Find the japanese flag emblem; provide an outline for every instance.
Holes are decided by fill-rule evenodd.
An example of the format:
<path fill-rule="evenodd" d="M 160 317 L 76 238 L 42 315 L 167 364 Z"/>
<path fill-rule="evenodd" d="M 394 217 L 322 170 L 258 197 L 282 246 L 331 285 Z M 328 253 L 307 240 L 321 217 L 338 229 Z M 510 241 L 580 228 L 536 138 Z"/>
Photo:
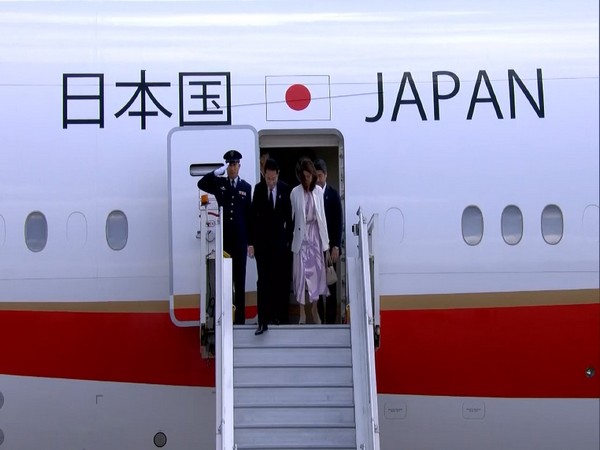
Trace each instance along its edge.
<path fill-rule="evenodd" d="M 328 75 L 305 75 L 301 76 L 265 76 L 266 116 L 266 121 L 290 121 L 331 120 L 330 79 Z"/>

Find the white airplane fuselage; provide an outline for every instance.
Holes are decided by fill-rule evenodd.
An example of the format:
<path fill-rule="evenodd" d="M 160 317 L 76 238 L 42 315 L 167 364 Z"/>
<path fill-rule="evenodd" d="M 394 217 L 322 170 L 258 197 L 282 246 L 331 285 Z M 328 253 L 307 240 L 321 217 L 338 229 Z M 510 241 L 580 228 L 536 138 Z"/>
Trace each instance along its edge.
<path fill-rule="evenodd" d="M 183 326 L 198 315 L 195 265 L 197 253 L 198 192 L 190 164 L 217 163 L 229 147 L 243 152 L 240 176 L 253 185 L 259 180 L 258 162 L 261 148 L 281 159 L 289 183 L 297 155 L 323 156 L 331 167 L 328 181 L 341 192 L 345 211 L 343 256 L 357 255 L 352 228 L 358 208 L 378 216 L 377 278 L 381 304 L 381 347 L 376 353 L 381 449 L 598 449 L 600 416 L 599 173 L 598 3 L 585 1 L 487 4 L 471 3 L 313 2 L 70 2 L 0 3 L 0 149 L 0 449 L 214 448 L 215 438 L 214 360 L 201 358 L 197 326 Z M 248 259 L 248 317 L 255 313 L 255 265 Z"/>

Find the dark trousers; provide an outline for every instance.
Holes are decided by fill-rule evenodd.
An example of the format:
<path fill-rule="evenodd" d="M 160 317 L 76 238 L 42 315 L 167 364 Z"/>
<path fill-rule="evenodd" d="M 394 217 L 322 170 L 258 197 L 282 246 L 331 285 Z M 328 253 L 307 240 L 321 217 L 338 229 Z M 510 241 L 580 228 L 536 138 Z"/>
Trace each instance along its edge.
<path fill-rule="evenodd" d="M 317 307 L 318 309 L 318 313 L 322 323 L 328 324 L 332 324 L 336 323 L 337 309 L 337 283 L 328 286 L 330 293 L 329 297 L 321 296 L 319 298 Z M 334 264 L 334 267 L 337 271 L 337 264 Z"/>
<path fill-rule="evenodd" d="M 233 303 L 236 307 L 235 312 L 234 324 L 239 325 L 245 324 L 245 287 L 246 271 L 247 251 L 246 249 L 229 252 L 226 248 L 225 251 L 231 255 L 232 259 L 232 273 L 234 293 L 233 299 Z"/>
<path fill-rule="evenodd" d="M 289 322 L 288 314 L 289 294 L 289 288 L 291 277 L 290 267 L 287 264 L 289 252 L 285 251 L 257 247 L 255 251 L 255 255 L 257 266 L 257 289 L 258 321 L 259 325 L 267 325 L 272 322 L 285 323 Z"/>

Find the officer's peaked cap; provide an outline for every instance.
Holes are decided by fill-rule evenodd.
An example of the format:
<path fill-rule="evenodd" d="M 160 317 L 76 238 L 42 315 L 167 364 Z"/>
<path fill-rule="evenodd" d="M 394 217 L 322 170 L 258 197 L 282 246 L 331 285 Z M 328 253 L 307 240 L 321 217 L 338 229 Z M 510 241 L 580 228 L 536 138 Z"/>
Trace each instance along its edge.
<path fill-rule="evenodd" d="M 242 158 L 242 154 L 236 150 L 228 150 L 223 156 L 224 159 L 226 163 L 239 162 Z"/>

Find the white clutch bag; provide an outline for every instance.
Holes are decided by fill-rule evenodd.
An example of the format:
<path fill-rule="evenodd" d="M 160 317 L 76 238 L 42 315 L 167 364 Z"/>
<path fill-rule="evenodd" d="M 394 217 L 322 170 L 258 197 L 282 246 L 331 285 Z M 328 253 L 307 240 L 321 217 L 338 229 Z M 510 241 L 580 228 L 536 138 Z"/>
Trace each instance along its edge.
<path fill-rule="evenodd" d="M 337 281 L 337 275 L 335 269 L 333 265 L 327 267 L 326 274 L 326 279 L 327 285 L 331 285 L 336 283 Z"/>

